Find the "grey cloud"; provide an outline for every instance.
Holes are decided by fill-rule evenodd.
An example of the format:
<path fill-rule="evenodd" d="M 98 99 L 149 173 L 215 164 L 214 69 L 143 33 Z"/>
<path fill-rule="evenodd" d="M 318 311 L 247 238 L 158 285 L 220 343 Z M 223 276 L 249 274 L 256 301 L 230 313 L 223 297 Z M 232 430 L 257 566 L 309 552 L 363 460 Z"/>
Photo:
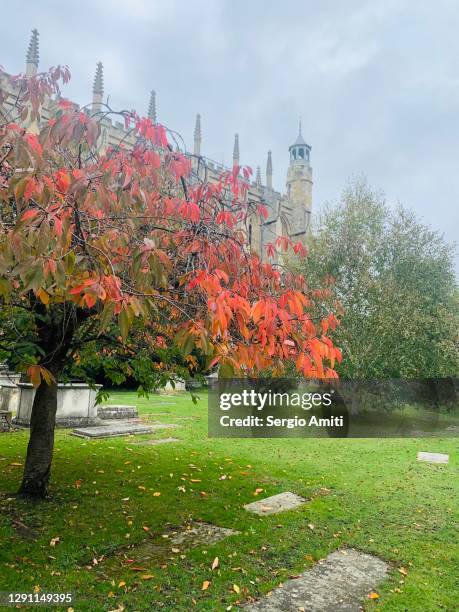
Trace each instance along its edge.
<path fill-rule="evenodd" d="M 379 4 L 370 0 L 306 2 L 301 0 L 268 1 L 256 0 L 104 0 L 98 3 L 81 0 L 76 4 L 45 0 L 39 3 L 18 0 L 3 7 L 5 28 L 2 33 L 0 62 L 9 70 L 21 71 L 30 29 L 39 28 L 41 67 L 67 62 L 74 76 L 66 94 L 81 103 L 89 100 L 96 61 L 104 61 L 105 88 L 113 106 L 146 111 L 150 89 L 157 89 L 159 119 L 180 132 L 191 146 L 195 112 L 202 114 L 203 152 L 211 158 L 230 163 L 234 133 L 240 134 L 241 162 L 264 169 L 267 149 L 273 150 L 274 186 L 283 189 L 288 159 L 287 148 L 296 137 L 298 116 L 303 115 L 303 133 L 311 145 L 315 181 L 313 207 L 317 211 L 324 201 L 336 198 L 349 175 L 364 173 L 375 187 L 383 189 L 391 202 L 402 201 L 453 242 L 459 230 L 458 114 L 459 98 L 459 6 L 455 0 L 420 3 L 416 0 L 387 0 Z"/>

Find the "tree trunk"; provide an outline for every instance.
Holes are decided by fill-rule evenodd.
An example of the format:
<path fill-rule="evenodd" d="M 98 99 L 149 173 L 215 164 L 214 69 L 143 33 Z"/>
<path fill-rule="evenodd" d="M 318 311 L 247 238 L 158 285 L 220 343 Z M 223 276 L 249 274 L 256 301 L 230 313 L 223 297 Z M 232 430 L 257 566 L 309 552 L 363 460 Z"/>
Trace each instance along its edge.
<path fill-rule="evenodd" d="M 43 498 L 47 497 L 54 443 L 55 418 L 57 407 L 57 376 L 56 382 L 46 383 L 43 379 L 36 391 L 33 403 L 30 425 L 30 436 L 22 483 L 18 493 L 26 497 Z"/>

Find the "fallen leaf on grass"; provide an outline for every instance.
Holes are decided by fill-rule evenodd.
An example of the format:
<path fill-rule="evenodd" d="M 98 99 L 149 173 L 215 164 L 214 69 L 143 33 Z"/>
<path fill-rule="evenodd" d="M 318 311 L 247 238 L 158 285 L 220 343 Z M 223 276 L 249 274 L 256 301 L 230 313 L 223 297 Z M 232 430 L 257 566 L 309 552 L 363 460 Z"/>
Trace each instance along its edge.
<path fill-rule="evenodd" d="M 309 528 L 309 529 L 314 530 L 315 528 L 314 524 L 310 523 L 307 525 Z"/>
<path fill-rule="evenodd" d="M 372 592 L 368 594 L 368 598 L 374 600 L 379 598 L 380 597 L 378 593 L 374 592 Z"/>
<path fill-rule="evenodd" d="M 154 497 L 158 497 L 162 494 L 159 492 L 154 492 L 153 495 Z"/>
<path fill-rule="evenodd" d="M 122 587 L 126 586 L 126 582 L 124 581 L 120 581 L 118 585 L 118 588 L 122 588 Z"/>
<path fill-rule="evenodd" d="M 211 582 L 206 580 L 202 583 L 202 587 L 201 590 L 203 590 L 203 591 L 208 589 L 211 583 L 209 583 Z"/>
<path fill-rule="evenodd" d="M 199 479 L 190 479 L 190 482 L 193 483 L 199 483 L 202 481 Z"/>
<path fill-rule="evenodd" d="M 155 577 L 153 576 L 155 575 L 149 574 L 145 574 L 141 576 L 141 579 L 144 580 L 149 580 Z"/>
<path fill-rule="evenodd" d="M 402 575 L 406 576 L 408 575 L 408 571 L 403 567 L 399 567 L 401 568 L 398 568 L 398 570 Z"/>
<path fill-rule="evenodd" d="M 53 538 L 52 538 L 49 544 L 50 547 L 55 547 L 60 541 L 60 537 L 58 536 Z"/>
<path fill-rule="evenodd" d="M 150 530 L 150 528 L 149 527 L 144 525 L 142 528 L 145 532 L 149 532 Z"/>
<path fill-rule="evenodd" d="M 254 491 L 253 495 L 256 496 L 265 490 L 262 488 L 256 488 L 255 493 Z"/>
<path fill-rule="evenodd" d="M 212 564 L 211 568 L 212 570 L 216 569 L 219 565 L 219 558 L 217 557 L 216 556 Z"/>
<path fill-rule="evenodd" d="M 240 588 L 237 584 L 233 584 L 233 589 L 235 593 L 239 594 L 240 592 Z"/>

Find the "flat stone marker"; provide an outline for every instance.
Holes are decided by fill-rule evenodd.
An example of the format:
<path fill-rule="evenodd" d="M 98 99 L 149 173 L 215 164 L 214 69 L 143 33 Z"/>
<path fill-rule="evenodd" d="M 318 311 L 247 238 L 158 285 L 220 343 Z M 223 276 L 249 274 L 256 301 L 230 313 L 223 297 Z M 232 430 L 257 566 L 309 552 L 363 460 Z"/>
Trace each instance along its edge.
<path fill-rule="evenodd" d="M 176 546 L 182 545 L 186 547 L 194 547 L 204 545 L 211 545 L 220 541 L 229 536 L 239 534 L 238 531 L 228 528 L 220 527 L 209 523 L 199 522 L 169 537 L 169 541 Z"/>
<path fill-rule="evenodd" d="M 244 505 L 245 509 L 258 515 L 267 515 L 274 514 L 293 509 L 307 502 L 307 500 L 291 492 L 284 492 Z"/>
<path fill-rule="evenodd" d="M 131 443 L 134 445 L 142 445 L 151 446 L 180 441 L 179 440 L 179 439 L 171 437 L 167 437 L 169 438 L 156 439 L 148 440 L 144 440 L 133 442 Z"/>
<path fill-rule="evenodd" d="M 325 559 L 320 561 L 312 568 L 304 572 L 296 579 L 287 580 L 283 585 L 275 589 L 270 596 L 265 597 L 256 603 L 245 606 L 245 610 L 254 611 L 260 610 L 268 612 L 296 612 L 300 609 L 310 612 L 358 612 L 362 609 L 361 604 L 368 594 L 386 577 L 389 568 L 388 564 L 376 557 L 353 549 L 344 549 L 330 554 Z"/>
<path fill-rule="evenodd" d="M 175 424 L 154 423 L 153 423 L 147 426 L 152 430 L 167 429 L 177 428 L 181 426 Z"/>
<path fill-rule="evenodd" d="M 136 406 L 132 405 L 104 405 L 98 407 L 98 410 L 97 414 L 100 419 L 104 419 L 108 420 L 115 419 L 123 419 L 138 418 L 138 411 Z"/>
<path fill-rule="evenodd" d="M 112 555 L 108 555 L 103 564 L 98 566 L 99 571 L 103 567 L 101 578 L 106 579 L 106 572 L 110 571 L 110 567 L 119 567 L 120 563 L 125 569 L 127 559 L 136 561 L 135 565 L 140 565 L 153 570 L 157 569 L 159 564 L 164 562 L 173 555 L 178 559 L 177 555 L 193 548 L 200 547 L 206 548 L 230 536 L 239 534 L 240 532 L 208 523 L 196 521 L 166 532 L 154 540 L 147 539 L 137 545 L 129 546 L 123 546 Z"/>
<path fill-rule="evenodd" d="M 445 454 L 438 453 L 424 452 L 418 452 L 417 456 L 417 460 L 420 461 L 441 464 L 447 464 L 449 460 L 449 455 Z"/>
<path fill-rule="evenodd" d="M 130 435 L 147 434 L 152 432 L 152 426 L 141 425 L 133 423 L 114 423 L 114 424 L 91 427 L 78 428 L 73 430 L 73 435 L 86 438 L 104 438 L 109 437 Z"/>

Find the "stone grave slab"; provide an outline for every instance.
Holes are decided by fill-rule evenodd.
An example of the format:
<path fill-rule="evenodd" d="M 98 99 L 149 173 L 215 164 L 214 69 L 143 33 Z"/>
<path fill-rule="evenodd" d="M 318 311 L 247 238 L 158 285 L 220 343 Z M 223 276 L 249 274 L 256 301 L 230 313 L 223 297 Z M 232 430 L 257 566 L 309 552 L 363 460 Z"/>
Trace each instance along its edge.
<path fill-rule="evenodd" d="M 441 464 L 447 464 L 449 460 L 449 455 L 445 454 L 438 453 L 424 452 L 418 452 L 417 456 L 417 460 L 420 461 Z"/>
<path fill-rule="evenodd" d="M 352 549 L 342 549 L 328 555 L 325 559 L 320 561 L 312 568 L 302 573 L 298 578 L 288 580 L 281 586 L 272 591 L 271 595 L 265 597 L 256 603 L 247 605 L 244 609 L 255 612 L 259 610 L 267 612 L 296 612 L 303 609 L 308 612 L 357 612 L 362 609 L 361 605 L 371 591 L 375 590 L 380 582 L 386 578 L 390 565 L 377 557 Z"/>
<path fill-rule="evenodd" d="M 204 545 L 212 545 L 230 536 L 239 534 L 238 531 L 203 522 L 196 522 L 196 523 L 189 525 L 184 529 L 170 536 L 168 541 L 177 546 L 183 546 L 189 548 Z"/>
<path fill-rule="evenodd" d="M 179 439 L 172 437 L 168 437 L 168 438 L 145 440 L 144 440 L 132 442 L 133 445 L 137 445 L 152 446 L 168 443 L 176 442 L 180 440 Z"/>
<path fill-rule="evenodd" d="M 193 522 L 184 526 L 170 530 L 153 540 L 147 539 L 136 545 L 124 546 L 104 560 L 103 566 L 99 565 L 98 569 L 103 567 L 104 575 L 113 566 L 129 567 L 126 563 L 127 559 L 134 559 L 136 564 L 144 567 L 153 569 L 168 559 L 176 558 L 178 554 L 184 554 L 187 550 L 197 547 L 205 547 L 210 546 L 230 536 L 239 534 L 240 532 L 208 523 L 202 522 Z"/>
<path fill-rule="evenodd" d="M 147 426 L 152 430 L 167 429 L 174 429 L 180 427 L 179 425 L 175 424 L 156 423 L 152 423 Z"/>
<path fill-rule="evenodd" d="M 307 500 L 291 492 L 284 492 L 244 505 L 245 509 L 258 515 L 267 515 L 274 514 L 293 509 L 303 505 Z"/>
<path fill-rule="evenodd" d="M 105 420 L 118 419 L 124 419 L 137 418 L 138 414 L 137 407 L 133 405 L 106 405 L 98 407 L 97 416 L 101 419 Z"/>
<path fill-rule="evenodd" d="M 151 433 L 153 427 L 134 423 L 112 423 L 114 424 L 91 427 L 77 428 L 72 431 L 73 435 L 86 438 L 104 438 L 109 437 L 131 435 L 146 434 Z"/>

